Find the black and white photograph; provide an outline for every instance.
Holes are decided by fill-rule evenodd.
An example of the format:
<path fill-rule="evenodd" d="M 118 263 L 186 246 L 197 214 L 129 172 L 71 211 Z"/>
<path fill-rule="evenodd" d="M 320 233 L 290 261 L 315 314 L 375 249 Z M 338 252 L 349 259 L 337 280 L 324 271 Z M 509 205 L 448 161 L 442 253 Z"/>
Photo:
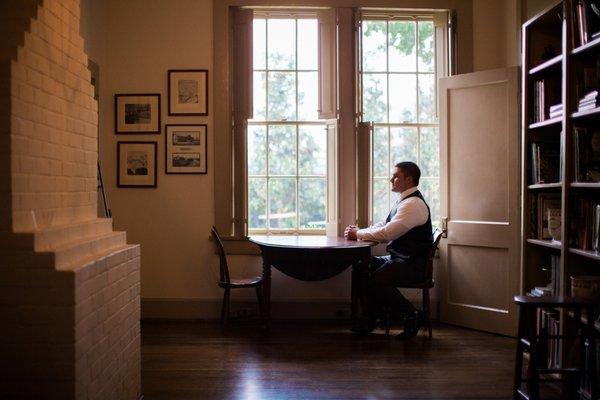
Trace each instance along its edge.
<path fill-rule="evenodd" d="M 198 125 L 179 125 L 171 124 L 165 126 L 165 132 L 166 136 L 165 145 L 165 164 L 166 174 L 207 174 L 207 126 L 202 124 Z"/>
<path fill-rule="evenodd" d="M 200 153 L 174 153 L 172 157 L 172 162 L 173 166 L 178 167 L 200 167 Z"/>
<path fill-rule="evenodd" d="M 168 115 L 190 115 L 203 116 L 208 115 L 208 70 L 201 69 L 197 70 L 189 69 L 182 69 L 178 70 L 168 70 L 168 94 L 169 98 L 168 111 Z"/>
<path fill-rule="evenodd" d="M 127 142 L 121 141 L 117 143 L 117 186 L 121 188 L 132 187 L 156 187 L 157 181 L 157 142 Z"/>
<path fill-rule="evenodd" d="M 146 124 L 150 123 L 151 119 L 151 108 L 150 104 L 125 104 L 125 124 Z"/>
<path fill-rule="evenodd" d="M 178 102 L 181 104 L 197 104 L 199 100 L 198 95 L 198 88 L 199 84 L 197 80 L 189 79 L 182 79 L 177 82 L 178 86 Z"/>
<path fill-rule="evenodd" d="M 200 145 L 200 133 L 197 131 L 186 132 L 184 131 L 174 131 L 173 134 L 173 146 L 186 146 L 191 145 L 195 146 Z"/>
<path fill-rule="evenodd" d="M 160 134 L 160 94 L 115 94 L 115 134 Z"/>
<path fill-rule="evenodd" d="M 127 168 L 127 175 L 148 175 L 148 153 L 141 151 L 129 151 L 126 156 Z"/>

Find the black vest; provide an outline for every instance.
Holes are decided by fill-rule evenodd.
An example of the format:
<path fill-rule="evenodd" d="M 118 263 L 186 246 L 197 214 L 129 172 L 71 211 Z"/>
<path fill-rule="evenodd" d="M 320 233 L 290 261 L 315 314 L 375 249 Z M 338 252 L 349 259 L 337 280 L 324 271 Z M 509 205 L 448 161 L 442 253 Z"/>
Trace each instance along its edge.
<path fill-rule="evenodd" d="M 411 259 L 417 261 L 425 262 L 433 242 L 431 218 L 430 210 L 421 193 L 418 190 L 401 200 L 401 202 L 412 197 L 419 197 L 425 204 L 428 211 L 428 217 L 426 222 L 422 225 L 413 228 L 400 237 L 388 243 L 386 249 L 393 258 Z"/>

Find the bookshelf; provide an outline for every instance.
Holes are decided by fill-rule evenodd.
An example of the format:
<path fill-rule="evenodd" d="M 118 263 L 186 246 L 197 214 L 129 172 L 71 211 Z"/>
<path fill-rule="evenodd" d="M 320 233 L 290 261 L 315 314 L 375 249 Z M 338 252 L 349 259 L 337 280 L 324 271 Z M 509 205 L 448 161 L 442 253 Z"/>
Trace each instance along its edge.
<path fill-rule="evenodd" d="M 600 275 L 600 257 L 595 239 L 600 228 L 600 166 L 600 42 L 600 15 L 593 15 L 586 0 L 558 0 L 522 26 L 522 225 L 522 294 L 534 293 L 545 286 L 555 295 L 571 295 L 570 276 Z M 561 333 L 572 329 L 573 319 L 563 312 L 553 324 L 558 326 Z M 587 9 L 585 34 L 581 34 L 581 8 Z M 563 362 L 568 343 L 562 345 L 558 360 L 554 359 L 548 362 Z M 600 320 L 595 327 L 600 328 Z"/>

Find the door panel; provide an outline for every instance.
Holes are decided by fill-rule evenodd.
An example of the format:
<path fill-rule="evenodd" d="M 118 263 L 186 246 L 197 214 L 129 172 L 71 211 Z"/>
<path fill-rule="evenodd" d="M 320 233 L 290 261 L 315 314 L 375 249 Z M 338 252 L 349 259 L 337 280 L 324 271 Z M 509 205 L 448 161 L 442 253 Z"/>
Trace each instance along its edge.
<path fill-rule="evenodd" d="M 448 237 L 441 245 L 441 321 L 472 328 L 509 335 L 516 334 L 516 308 L 511 298 L 519 293 L 520 262 L 519 155 L 518 112 L 518 67 L 485 71 L 440 79 L 441 155 L 442 180 L 441 185 L 442 215 L 447 218 Z"/>

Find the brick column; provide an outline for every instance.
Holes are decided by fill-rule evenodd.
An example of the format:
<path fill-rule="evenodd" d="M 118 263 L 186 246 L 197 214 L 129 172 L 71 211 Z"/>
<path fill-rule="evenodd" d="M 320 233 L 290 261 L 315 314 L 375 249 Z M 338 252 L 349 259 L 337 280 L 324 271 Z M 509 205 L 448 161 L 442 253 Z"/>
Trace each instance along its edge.
<path fill-rule="evenodd" d="M 140 250 L 138 245 L 127 244 L 125 232 L 113 232 L 111 220 L 97 218 L 97 103 L 94 99 L 82 39 L 79 33 L 79 0 L 1 0 L 0 5 L 0 321 L 4 321 L 0 339 L 0 393 L 8 398 L 81 399 L 138 399 L 140 395 L 140 312 L 139 289 Z"/>

